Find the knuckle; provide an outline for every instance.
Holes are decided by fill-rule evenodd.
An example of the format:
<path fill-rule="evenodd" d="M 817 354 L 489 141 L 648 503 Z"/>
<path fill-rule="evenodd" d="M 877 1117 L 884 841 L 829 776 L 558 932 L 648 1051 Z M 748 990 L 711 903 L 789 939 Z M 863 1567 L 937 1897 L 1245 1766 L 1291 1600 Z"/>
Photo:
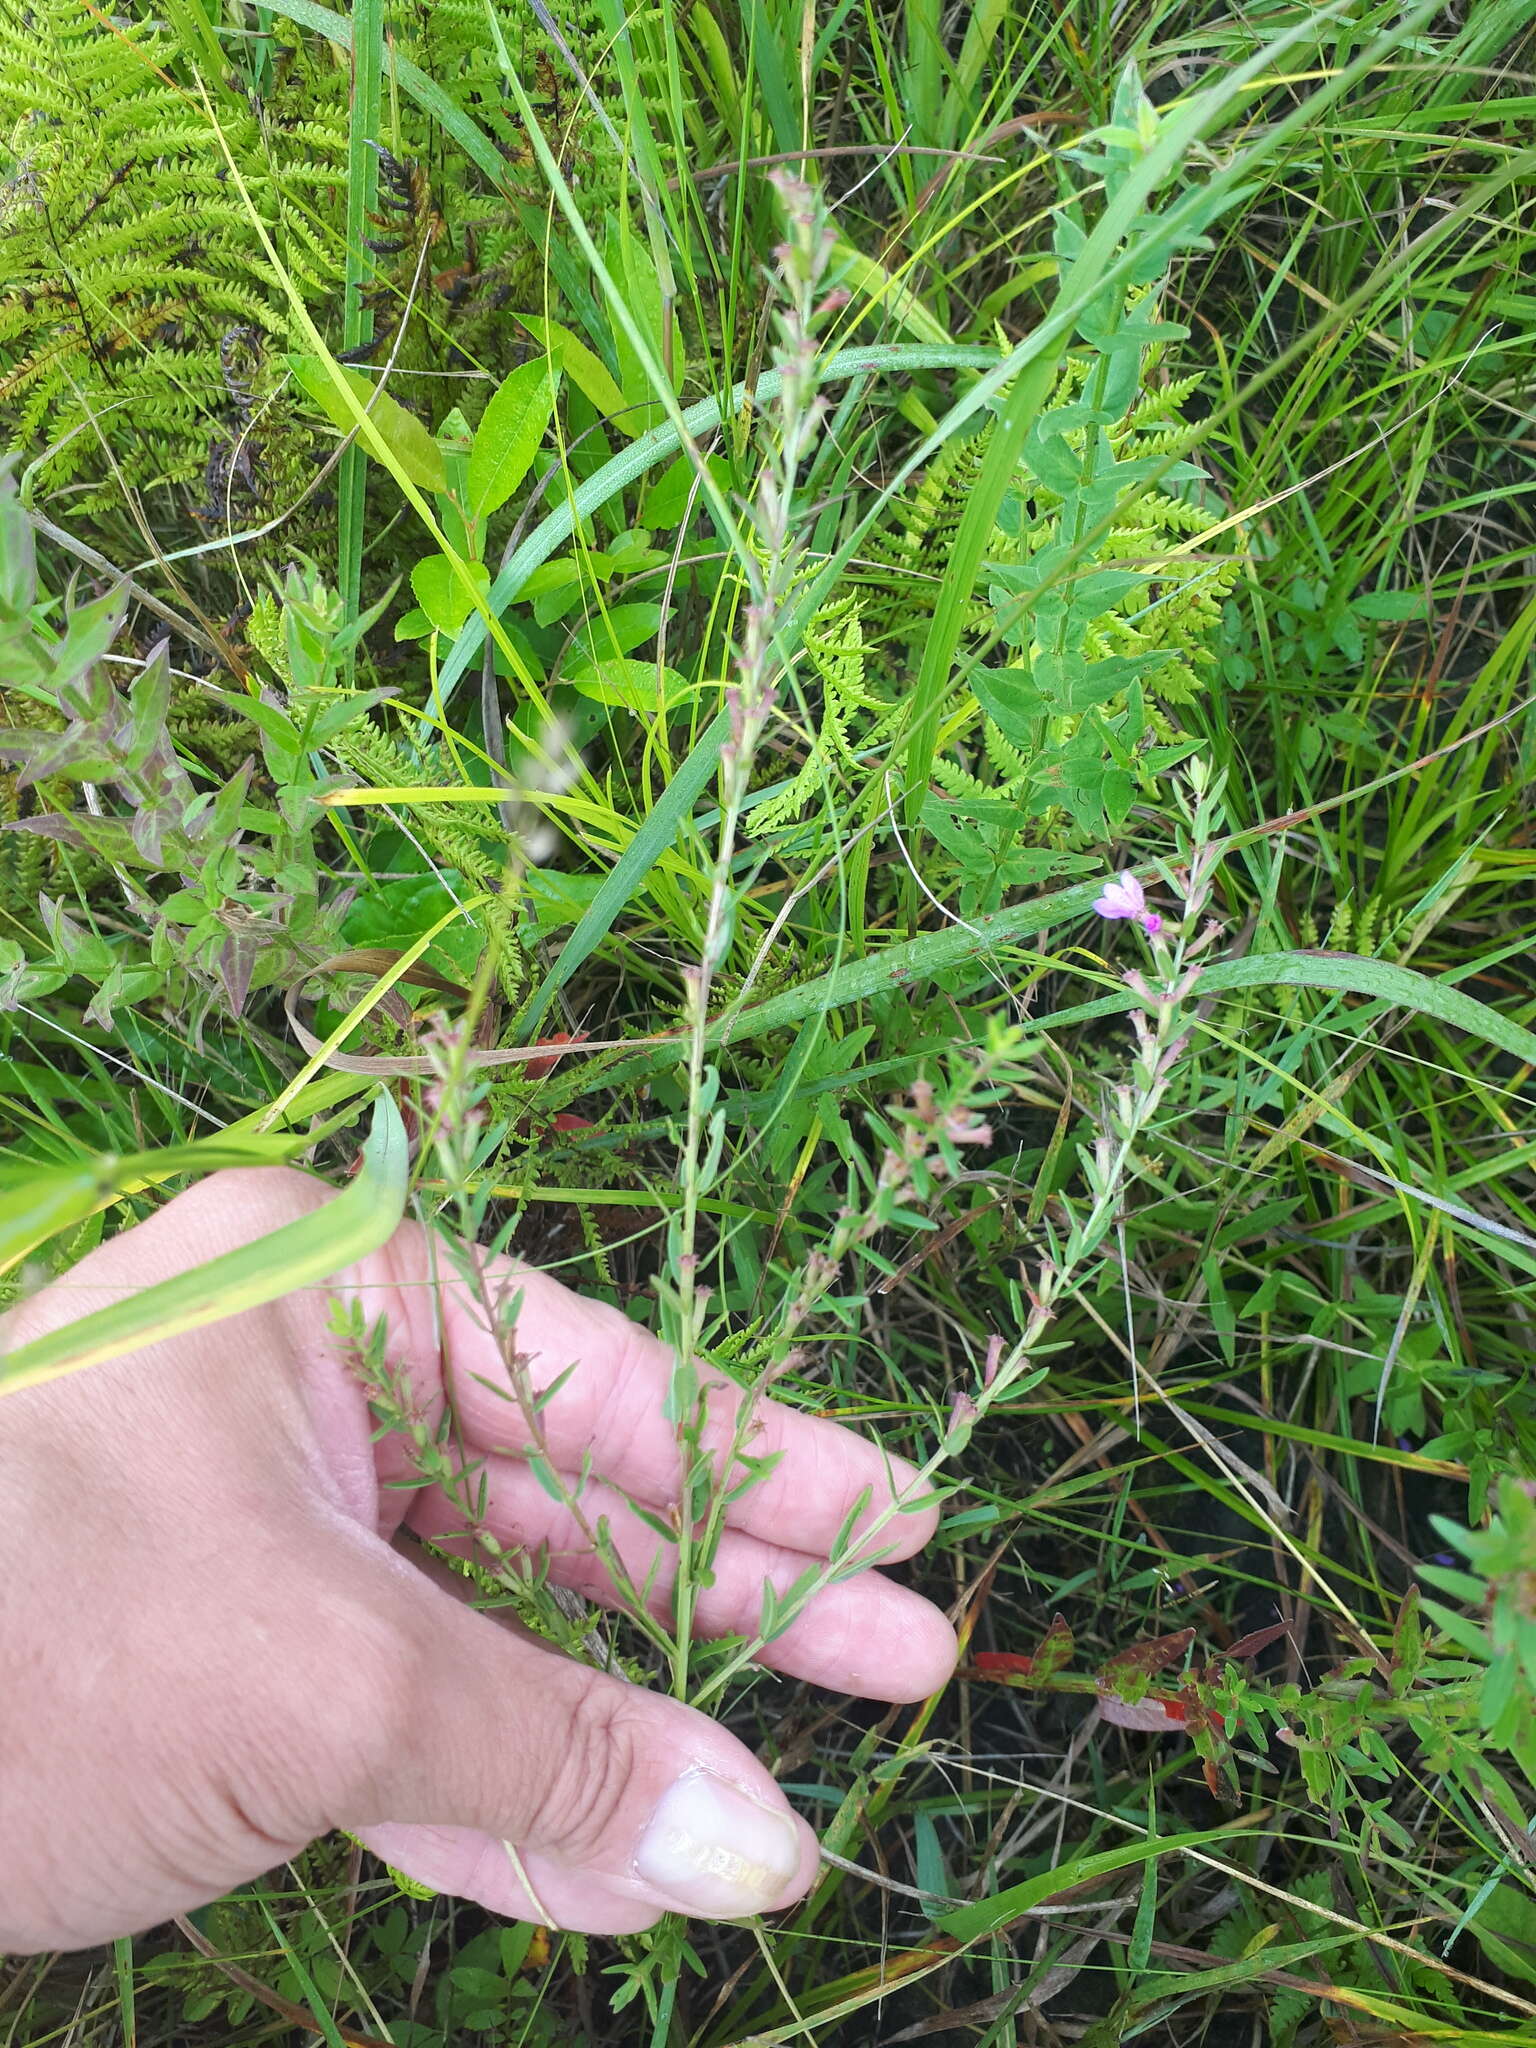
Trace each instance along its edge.
<path fill-rule="evenodd" d="M 331 1703 L 328 1715 L 332 1779 L 341 1786 L 372 1785 L 390 1770 L 403 1751 L 417 1739 L 412 1733 L 421 1700 L 428 1687 L 428 1654 L 421 1636 L 361 1603 L 350 1607 L 340 1620 L 335 1664 L 330 1679 Z"/>
<path fill-rule="evenodd" d="M 557 1847 L 561 1855 L 579 1863 L 596 1860 L 615 1830 L 635 1775 L 642 1742 L 642 1717 L 626 1688 L 603 1674 L 580 1672 L 563 1735 L 562 1757 L 537 1805 L 531 1832 L 535 1840 Z"/>

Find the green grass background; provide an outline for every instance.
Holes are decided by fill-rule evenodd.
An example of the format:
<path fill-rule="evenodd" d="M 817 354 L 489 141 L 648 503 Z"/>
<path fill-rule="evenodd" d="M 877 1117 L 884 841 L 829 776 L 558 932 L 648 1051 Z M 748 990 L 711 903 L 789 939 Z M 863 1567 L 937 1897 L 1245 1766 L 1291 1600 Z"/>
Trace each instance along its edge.
<path fill-rule="evenodd" d="M 414 1110 L 417 1082 L 348 1071 L 331 1056 L 409 1057 L 413 1013 L 378 1004 L 403 957 L 465 987 L 497 1045 L 563 1032 L 646 1042 L 483 1075 L 480 1136 L 405 1155 L 382 1123 L 347 1212 L 361 1242 L 402 1208 L 487 1230 L 650 1322 L 684 1221 L 701 1256 L 700 1336 L 744 1375 L 842 1213 L 869 1204 L 888 1105 L 1022 1014 L 1039 1030 L 989 1110 L 994 1143 L 851 1252 L 776 1391 L 928 1455 L 995 1336 L 1017 1336 L 1032 1262 L 1083 1197 L 1080 1155 L 1130 1054 L 1121 977 L 1132 943 L 1088 907 L 1110 870 L 1181 860 L 1180 754 L 1224 777 L 1213 965 L 1174 1087 L 1138 1147 L 1112 1233 L 1059 1310 L 1043 1374 L 993 1406 L 953 1465 L 942 1535 L 915 1580 L 960 1616 L 971 1656 L 1033 1654 L 1059 1614 L 1075 1640 L 1060 1683 L 1012 1686 L 976 1663 L 921 1709 L 878 1710 L 702 1660 L 688 1681 L 767 1755 L 832 1852 L 812 1899 L 771 1927 L 548 1943 L 448 1901 L 413 1899 L 343 1840 L 176 1928 L 92 1956 L 0 1963 L 0 2041 L 682 2043 L 1474 2043 L 1535 2039 L 1536 1517 L 1533 885 L 1536 19 L 1524 0 L 1433 7 L 798 0 L 395 13 L 384 5 L 50 5 L 0 24 L 0 420 L 15 445 L 0 695 L 7 729 L 68 737 L 66 622 L 103 600 L 99 673 L 136 697 L 148 751 L 133 770 L 4 781 L 7 820 L 69 815 L 74 837 L 0 836 L 0 1247 L 27 1286 L 227 1159 L 294 1158 L 341 1182 L 382 1092 Z M 978 701 L 1012 660 L 998 534 L 1068 354 L 1091 358 L 1147 285 L 1171 334 L 1134 358 L 1136 400 L 1168 399 L 1157 462 L 1081 514 L 1055 593 L 1162 488 L 1203 509 L 1201 531 L 1124 544 L 1150 614 L 1203 563 L 1221 587 L 1187 632 L 1199 687 L 1158 692 L 1123 805 L 1048 807 L 1028 795 L 1082 727 L 1058 716 L 989 751 Z M 827 419 L 793 485 L 791 560 L 771 620 L 779 693 L 735 837 L 720 832 L 726 693 L 764 563 L 757 490 L 776 437 L 773 165 L 804 173 L 836 233 L 817 341 Z M 1132 1644 L 1182 1631 L 1226 1728 L 1224 1801 L 1187 1733 L 1120 1730 L 1092 1713 L 1092 1686 Z M 134 868 L 91 823 L 226 791 L 247 755 L 248 860 Z M 469 445 L 488 399 L 549 343 L 560 395 L 533 420 L 508 500 L 466 525 Z M 271 1251 L 32 1367 L 54 1370 L 293 1279 Z M 730 907 L 703 1044 L 718 1073 L 716 1159 L 679 1033 L 717 890 Z M 98 71 L 146 96 L 72 167 L 46 154 Z M 798 777 L 803 803 L 769 830 L 753 814 Z M 355 387 L 335 362 L 377 340 Z M 418 1018 L 444 998 L 399 979 Z"/>

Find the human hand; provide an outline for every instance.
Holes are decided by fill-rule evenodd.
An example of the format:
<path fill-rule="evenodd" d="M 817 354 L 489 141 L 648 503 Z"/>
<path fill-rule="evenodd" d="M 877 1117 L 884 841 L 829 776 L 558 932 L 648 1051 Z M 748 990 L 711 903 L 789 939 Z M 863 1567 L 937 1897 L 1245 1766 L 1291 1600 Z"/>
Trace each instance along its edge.
<path fill-rule="evenodd" d="M 462 1530 L 464 1512 L 439 1490 L 391 1488 L 410 1469 L 397 1439 L 375 1441 L 367 1395 L 329 1328 L 333 1298 L 387 1319 L 389 1350 L 430 1420 L 443 1414 L 445 1370 L 469 1458 L 485 1460 L 485 1525 L 506 1546 L 548 1547 L 551 1579 L 598 1600 L 615 1595 L 604 1569 L 530 1468 L 500 1349 L 464 1285 L 437 1272 L 425 1232 L 406 1224 L 383 1249 L 325 1287 L 0 1399 L 0 1662 L 5 1708 L 0 1754 L 0 1953 L 84 1946 L 152 1924 L 246 1882 L 339 1825 L 412 1877 L 505 1914 L 605 1935 L 641 1931 L 667 1910 L 723 1919 L 786 1906 L 816 1875 L 816 1839 L 748 1749 L 703 1714 L 665 1696 L 566 1659 L 515 1626 L 471 1609 L 410 1539 Z M 537 1388 L 575 1367 L 541 1412 L 549 1452 L 573 1489 L 590 1453 L 584 1520 L 605 1516 L 629 1577 L 642 1586 L 658 1552 L 657 1611 L 666 1609 L 669 1547 L 624 1498 L 665 1511 L 677 1495 L 678 1450 L 663 1411 L 671 1354 L 619 1313 L 532 1273 L 522 1275 L 516 1342 Z M 755 1633 L 765 1578 L 784 1588 L 827 1550 L 866 1489 L 866 1523 L 913 1489 L 916 1474 L 847 1430 L 763 1401 L 750 1452 L 783 1456 L 735 1506 L 697 1620 L 705 1633 Z M 327 1189 L 296 1171 L 265 1169 L 218 1173 L 102 1247 L 11 1316 L 4 1343 L 15 1346 L 312 1212 L 321 1231 Z M 787 1674 L 883 1700 L 920 1699 L 943 1682 L 954 1662 L 954 1635 L 936 1608 L 875 1572 L 830 1585 L 761 1656 Z M 893 1516 L 873 1544 L 877 1554 L 908 1557 L 933 1534 L 932 1509 Z M 737 1396 L 712 1393 L 708 1442 L 728 1448 Z"/>

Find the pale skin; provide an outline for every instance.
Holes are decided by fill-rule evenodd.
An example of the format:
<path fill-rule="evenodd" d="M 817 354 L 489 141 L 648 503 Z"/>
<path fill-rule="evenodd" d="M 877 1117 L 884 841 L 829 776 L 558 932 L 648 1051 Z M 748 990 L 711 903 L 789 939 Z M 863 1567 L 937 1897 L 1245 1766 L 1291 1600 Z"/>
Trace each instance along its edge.
<path fill-rule="evenodd" d="M 354 1299 L 387 1324 L 391 1361 L 407 1370 L 425 1413 L 441 1414 L 447 1373 L 470 1457 L 488 1457 L 487 1526 L 501 1543 L 548 1554 L 551 1579 L 612 1604 L 615 1590 L 581 1533 L 603 1515 L 635 1584 L 662 1552 L 652 1605 L 666 1611 L 671 1550 L 625 1502 L 665 1512 L 677 1495 L 678 1452 L 663 1410 L 671 1354 L 629 1319 L 542 1276 L 491 1269 L 492 1293 L 522 1289 L 516 1341 L 536 1387 L 575 1367 L 541 1414 L 550 1457 L 573 1489 L 587 1461 L 579 1518 L 549 1496 L 521 1456 L 528 1439 L 483 1311 L 417 1225 L 404 1225 L 385 1248 L 325 1286 L 0 1400 L 0 1954 L 87 1946 L 158 1923 L 283 1863 L 316 1837 L 342 1826 L 408 1875 L 507 1915 L 604 1935 L 642 1931 L 667 1910 L 725 1919 L 791 1905 L 817 1875 L 816 1838 L 751 1751 L 709 1718 L 659 1692 L 583 1666 L 461 1599 L 463 1581 L 433 1564 L 419 1540 L 463 1529 L 464 1512 L 439 1493 L 390 1487 L 409 1467 L 398 1440 L 375 1443 L 367 1396 L 330 1326 L 332 1301 Z M 772 1474 L 737 1503 L 696 1620 L 702 1633 L 753 1635 L 765 1577 L 785 1588 L 828 1550 L 861 1495 L 883 1559 L 910 1557 L 934 1532 L 932 1508 L 889 1515 L 893 1498 L 916 1497 L 915 1472 L 843 1427 L 764 1400 L 753 1417 L 752 1454 L 781 1453 Z M 331 1191 L 310 1176 L 277 1168 L 219 1173 L 108 1243 L 11 1314 L 0 1340 L 8 1349 L 285 1224 L 322 1211 Z M 956 1657 L 950 1624 L 919 1596 L 873 1569 L 822 1591 L 761 1659 L 788 1676 L 886 1701 L 918 1700 L 944 1684 Z M 738 1395 L 722 1383 L 712 1395 L 710 1441 L 729 1447 Z"/>

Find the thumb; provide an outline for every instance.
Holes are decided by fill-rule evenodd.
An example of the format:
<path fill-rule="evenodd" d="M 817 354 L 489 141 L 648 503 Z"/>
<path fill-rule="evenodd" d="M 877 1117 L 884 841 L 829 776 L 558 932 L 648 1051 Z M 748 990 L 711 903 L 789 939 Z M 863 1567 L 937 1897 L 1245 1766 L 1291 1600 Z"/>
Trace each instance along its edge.
<path fill-rule="evenodd" d="M 804 1895 L 819 1869 L 815 1837 L 749 1750 L 709 1718 L 677 1701 L 580 1664 L 466 1606 L 393 1555 L 397 1568 L 388 1736 L 348 1788 L 348 1808 L 332 1817 L 409 1874 L 522 1918 L 532 1915 L 595 1932 L 626 1930 L 664 1910 L 725 1920 L 776 1910 Z"/>

